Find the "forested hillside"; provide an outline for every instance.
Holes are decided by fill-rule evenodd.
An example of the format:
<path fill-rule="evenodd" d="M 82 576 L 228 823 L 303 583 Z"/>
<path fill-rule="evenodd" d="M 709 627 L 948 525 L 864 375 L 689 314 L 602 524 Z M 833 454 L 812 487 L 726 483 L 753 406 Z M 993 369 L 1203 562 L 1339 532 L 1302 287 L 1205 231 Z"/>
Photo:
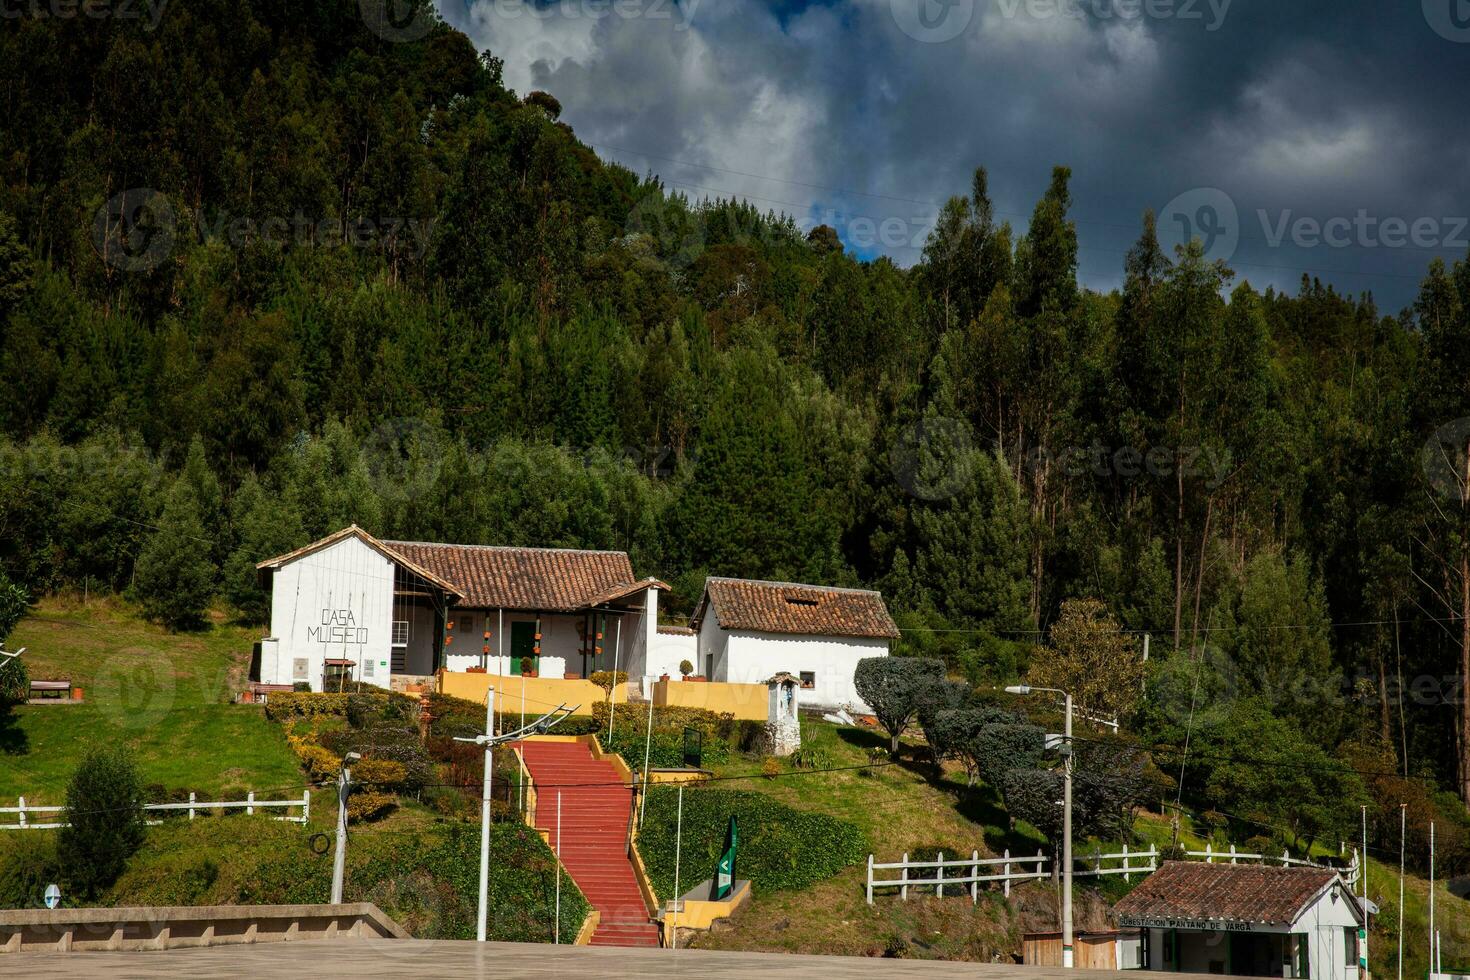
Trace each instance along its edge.
<path fill-rule="evenodd" d="M 1470 797 L 1470 726 L 1460 688 L 1470 669 L 1470 506 L 1463 491 L 1470 408 L 1470 265 L 1429 266 L 1414 308 L 1392 312 L 1305 278 L 1296 296 L 1262 293 L 1197 250 L 1165 255 L 1146 216 L 1118 294 L 1079 288 L 1067 169 L 1059 167 L 1024 230 L 994 220 L 983 173 L 942 211 L 918 268 L 855 260 L 834 233 L 729 201 L 690 201 L 596 156 L 561 122 L 555 94 L 509 92 L 496 57 L 445 26 L 400 44 L 367 29 L 355 3 L 204 0 L 171 6 L 158 21 L 42 18 L 11 21 L 0 35 L 0 568 L 35 594 L 77 586 L 130 591 L 157 618 L 184 627 L 215 597 L 262 617 L 252 564 L 354 521 L 387 538 L 629 549 L 637 571 L 676 583 L 675 609 L 690 607 L 705 572 L 881 587 L 906 630 L 901 651 L 934 655 L 977 683 L 1016 677 L 1068 598 L 1100 598 L 1132 637 L 1151 633 L 1151 665 L 1189 679 L 1184 712 L 1152 703 L 1138 725 L 1156 743 L 1197 746 L 1182 797 L 1254 831 L 1303 818 L 1323 837 L 1352 831 L 1358 798 L 1378 802 L 1395 849 L 1398 800 L 1413 796 L 1416 834 L 1436 810 L 1428 783 Z M 1249 777 L 1259 799 L 1288 807 L 1303 763 L 1228 771 L 1265 751 L 1309 763 L 1322 813 L 1228 812 Z"/>

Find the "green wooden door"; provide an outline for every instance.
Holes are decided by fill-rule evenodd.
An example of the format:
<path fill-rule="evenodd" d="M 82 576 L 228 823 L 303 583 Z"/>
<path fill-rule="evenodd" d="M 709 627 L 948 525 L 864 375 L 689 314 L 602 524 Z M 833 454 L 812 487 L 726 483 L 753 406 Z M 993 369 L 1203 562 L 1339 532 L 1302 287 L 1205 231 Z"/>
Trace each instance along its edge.
<path fill-rule="evenodd" d="M 522 675 L 521 661 L 523 657 L 530 657 L 539 671 L 539 665 L 535 650 L 535 624 L 531 622 L 512 622 L 511 627 L 511 675 Z"/>

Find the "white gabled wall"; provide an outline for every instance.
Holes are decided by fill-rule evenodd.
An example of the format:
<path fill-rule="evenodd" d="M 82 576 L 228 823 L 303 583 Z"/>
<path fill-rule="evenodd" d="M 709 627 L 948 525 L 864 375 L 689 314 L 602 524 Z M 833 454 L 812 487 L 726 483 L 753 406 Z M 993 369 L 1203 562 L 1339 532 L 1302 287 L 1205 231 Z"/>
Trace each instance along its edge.
<path fill-rule="evenodd" d="M 888 655 L 888 641 L 884 639 L 765 633 L 750 631 L 728 631 L 712 626 L 713 615 L 707 617 L 701 632 L 701 653 L 714 652 L 716 679 L 736 683 L 762 683 L 778 672 L 786 671 L 798 676 L 804 671 L 815 674 L 815 688 L 801 691 L 801 702 L 806 705 L 829 708 L 848 707 L 864 713 L 870 710 L 857 694 L 853 679 L 857 664 L 861 659 Z"/>
<path fill-rule="evenodd" d="M 269 668 L 262 657 L 262 682 L 288 684 L 306 680 L 316 692 L 322 689 L 326 659 L 346 659 L 355 662 L 354 678 L 389 687 L 394 584 L 394 564 L 357 538 L 348 536 L 327 547 L 294 560 L 272 573 L 271 635 L 277 641 L 273 676 L 265 676 Z M 371 660 L 371 673 L 363 668 Z"/>

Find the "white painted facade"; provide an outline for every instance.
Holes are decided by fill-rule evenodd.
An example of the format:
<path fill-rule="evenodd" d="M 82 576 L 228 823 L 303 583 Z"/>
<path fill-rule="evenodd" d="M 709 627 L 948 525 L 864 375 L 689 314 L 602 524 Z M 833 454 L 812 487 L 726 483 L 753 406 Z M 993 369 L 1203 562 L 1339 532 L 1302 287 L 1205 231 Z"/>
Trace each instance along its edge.
<path fill-rule="evenodd" d="M 1308 905 L 1291 924 L 1278 924 L 1178 919 L 1161 920 L 1122 916 L 1120 926 L 1143 928 L 1147 935 L 1147 969 L 1155 971 L 1236 975 L 1271 975 L 1308 980 L 1359 980 L 1357 933 L 1362 922 L 1357 902 L 1340 879 Z"/>
<path fill-rule="evenodd" d="M 518 624 L 533 628 L 539 622 L 536 611 L 450 606 L 444 610 L 443 599 L 427 600 L 422 583 L 401 594 L 395 592 L 396 561 L 354 528 L 307 550 L 266 563 L 270 568 L 271 606 L 270 635 L 260 642 L 259 682 L 279 685 L 309 684 L 314 692 L 328 689 L 328 675 L 340 670 L 348 679 L 390 688 L 392 674 L 427 675 L 434 673 L 441 642 L 444 666 L 451 672 L 483 667 L 490 673 L 518 674 L 511 642 Z M 614 668 L 640 674 L 656 623 L 659 585 L 651 580 L 629 598 L 595 608 L 603 623 L 602 654 L 584 659 L 582 633 L 595 612 L 540 613 L 538 674 L 552 678 Z"/>
<path fill-rule="evenodd" d="M 262 643 L 260 681 L 275 684 L 309 683 L 313 691 L 323 691 L 328 660 L 352 661 L 352 677 L 387 688 L 392 664 L 392 626 L 394 615 L 394 565 L 390 560 L 356 537 L 349 536 L 283 565 L 273 573 L 270 637 Z M 425 674 L 433 665 L 423 664 Z"/>
<path fill-rule="evenodd" d="M 888 639 L 769 633 L 746 630 L 726 630 L 718 624 L 716 615 L 711 610 L 701 622 L 697 636 L 695 668 L 713 681 L 739 683 L 763 683 L 783 670 L 806 681 L 808 674 L 813 685 L 801 691 L 801 703 L 820 708 L 846 708 L 863 714 L 870 710 L 857 694 L 853 675 L 861 659 L 889 655 Z"/>

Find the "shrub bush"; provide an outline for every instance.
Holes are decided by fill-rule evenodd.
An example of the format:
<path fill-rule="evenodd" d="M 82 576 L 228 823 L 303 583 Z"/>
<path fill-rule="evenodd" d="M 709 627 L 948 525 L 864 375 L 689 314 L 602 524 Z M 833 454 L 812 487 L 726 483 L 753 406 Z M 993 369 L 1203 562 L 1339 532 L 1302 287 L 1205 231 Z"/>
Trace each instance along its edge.
<path fill-rule="evenodd" d="M 675 768 L 683 766 L 684 728 L 699 730 L 702 741 L 702 757 L 707 764 L 728 762 L 747 728 L 728 713 L 721 714 L 698 708 L 666 707 L 654 709 L 652 743 L 650 747 L 650 765 L 656 768 Z M 605 749 L 621 755 L 631 768 L 641 769 L 644 759 L 648 727 L 647 707 L 621 705 L 617 707 L 611 742 L 607 737 L 610 705 L 600 702 L 593 709 L 594 731 Z M 563 726 L 558 726 L 557 732 L 563 735 Z"/>
<path fill-rule="evenodd" d="M 354 764 L 351 769 L 353 783 L 359 783 L 371 790 L 386 792 L 393 792 L 403 788 L 407 774 L 405 766 L 401 762 L 379 759 L 365 759 Z"/>
<path fill-rule="evenodd" d="M 846 821 L 791 808 L 760 792 L 694 788 L 684 792 L 681 889 L 686 891 L 711 874 L 722 850 L 728 817 L 735 815 L 741 836 L 735 875 L 753 881 L 759 893 L 802 888 L 866 860 L 867 843 L 859 827 Z M 663 899 L 673 896 L 677 807 L 677 790 L 661 786 L 651 789 L 638 847 L 657 894 Z"/>
<path fill-rule="evenodd" d="M 58 847 L 68 882 L 80 898 L 93 899 L 122 874 L 128 858 L 142 845 L 145 831 L 142 790 L 131 754 L 118 746 L 92 748 L 78 766 L 67 789 L 65 817 L 68 824 L 58 832 Z"/>
<path fill-rule="evenodd" d="M 349 821 L 354 822 L 372 821 L 384 817 L 397 806 L 397 797 L 390 793 L 367 791 L 354 791 L 348 796 L 347 811 Z"/>
<path fill-rule="evenodd" d="M 51 831 L 9 831 L 0 843 L 0 908 L 13 909 L 40 908 L 46 886 L 61 879 L 61 867 L 57 854 L 55 833 Z M 73 905 L 70 895 L 63 893 L 63 906 Z"/>
<path fill-rule="evenodd" d="M 347 718 L 350 724 L 358 725 L 387 720 L 402 722 L 412 720 L 417 710 L 417 700 L 402 693 L 389 691 L 369 685 L 355 684 L 342 693 L 332 692 L 317 693 L 296 691 L 272 693 L 266 702 L 266 716 L 272 720 L 284 722 L 292 719 L 331 716 Z"/>

